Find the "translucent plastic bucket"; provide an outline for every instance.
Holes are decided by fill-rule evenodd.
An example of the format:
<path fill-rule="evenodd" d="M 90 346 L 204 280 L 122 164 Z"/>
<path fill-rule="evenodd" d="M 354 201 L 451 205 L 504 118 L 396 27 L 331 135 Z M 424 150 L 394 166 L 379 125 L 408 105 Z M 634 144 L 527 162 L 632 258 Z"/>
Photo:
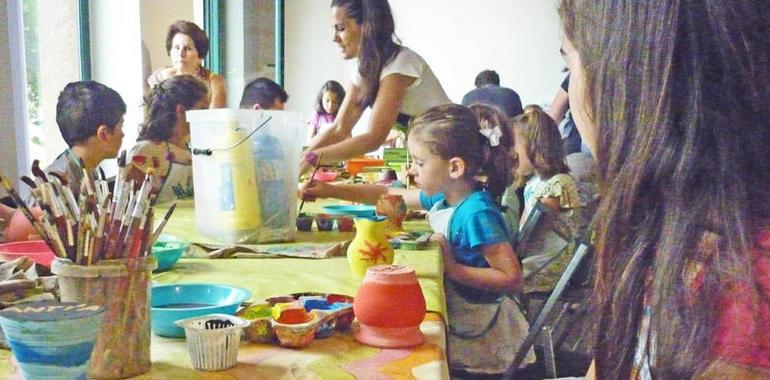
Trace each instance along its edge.
<path fill-rule="evenodd" d="M 193 153 L 193 172 L 195 199 L 196 225 L 199 233 L 224 243 L 258 243 L 295 240 L 296 196 L 300 154 L 306 131 L 306 127 L 298 113 L 283 111 L 263 111 L 216 109 L 187 111 L 187 120 L 191 126 L 191 146 Z"/>

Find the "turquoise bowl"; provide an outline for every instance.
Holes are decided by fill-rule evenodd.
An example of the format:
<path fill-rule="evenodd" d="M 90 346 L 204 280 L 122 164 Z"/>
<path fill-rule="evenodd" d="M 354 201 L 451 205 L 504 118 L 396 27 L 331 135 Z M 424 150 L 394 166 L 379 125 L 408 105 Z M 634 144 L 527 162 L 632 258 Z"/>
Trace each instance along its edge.
<path fill-rule="evenodd" d="M 184 329 L 175 325 L 174 321 L 215 313 L 234 315 L 239 305 L 251 298 L 251 292 L 242 288 L 220 284 L 207 284 L 195 283 L 193 284 L 174 284 L 153 286 L 151 292 L 151 317 L 152 331 L 157 335 L 166 337 L 181 338 L 185 337 Z"/>
<path fill-rule="evenodd" d="M 153 244 L 151 254 L 158 260 L 158 266 L 155 272 L 162 272 L 171 269 L 177 262 L 188 248 L 189 244 L 179 241 L 159 241 Z"/>

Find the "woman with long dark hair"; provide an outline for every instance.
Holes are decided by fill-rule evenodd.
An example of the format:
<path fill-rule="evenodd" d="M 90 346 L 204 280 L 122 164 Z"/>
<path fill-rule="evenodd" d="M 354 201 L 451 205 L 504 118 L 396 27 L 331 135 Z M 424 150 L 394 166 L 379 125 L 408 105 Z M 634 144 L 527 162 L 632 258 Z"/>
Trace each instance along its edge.
<path fill-rule="evenodd" d="M 311 140 L 301 165 L 301 172 L 309 170 L 322 154 L 323 163 L 331 163 L 356 157 L 379 148 L 385 141 L 393 125 L 398 122 L 406 126 L 409 119 L 419 115 L 431 107 L 451 103 L 436 77 L 423 58 L 410 49 L 399 44 L 395 36 L 393 15 L 387 0 L 333 0 L 331 6 L 335 43 L 340 47 L 344 60 L 356 59 L 358 64 L 333 126 L 322 132 Z M 367 106 L 373 108 L 366 132 L 351 138 L 349 134 Z"/>
<path fill-rule="evenodd" d="M 657 1 L 617 0 L 562 0 L 560 11 L 564 26 L 564 50 L 571 73 L 569 97 L 576 125 L 597 160 L 602 193 L 596 224 L 597 267 L 594 299 L 597 326 L 594 373 L 601 379 L 654 378 L 770 378 L 770 146 L 770 7 L 762 0 Z"/>

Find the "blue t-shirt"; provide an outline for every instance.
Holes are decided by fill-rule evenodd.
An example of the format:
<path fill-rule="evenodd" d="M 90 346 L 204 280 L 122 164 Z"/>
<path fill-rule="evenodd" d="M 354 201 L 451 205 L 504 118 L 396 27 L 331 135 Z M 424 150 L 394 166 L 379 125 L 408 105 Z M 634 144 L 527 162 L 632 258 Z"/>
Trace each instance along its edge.
<path fill-rule="evenodd" d="M 454 257 L 457 262 L 471 267 L 486 268 L 490 267 L 479 246 L 510 241 L 507 227 L 500 208 L 494 201 L 488 192 L 478 190 L 472 193 L 457 205 L 450 221 L 448 240 L 452 248 Z M 454 283 L 456 288 L 465 298 L 479 302 L 486 302 L 496 299 L 499 294 Z M 443 192 L 430 197 L 421 192 L 420 197 L 421 206 L 427 210 L 432 208 L 434 204 L 441 202 L 440 208 L 450 207 L 446 202 Z"/>

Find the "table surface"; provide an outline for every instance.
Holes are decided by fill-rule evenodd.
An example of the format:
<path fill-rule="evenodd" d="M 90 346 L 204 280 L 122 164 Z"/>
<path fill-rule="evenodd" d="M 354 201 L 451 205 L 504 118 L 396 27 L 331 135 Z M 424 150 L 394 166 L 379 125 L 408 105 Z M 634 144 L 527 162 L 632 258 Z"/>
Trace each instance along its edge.
<path fill-rule="evenodd" d="M 428 312 L 420 328 L 427 339 L 422 345 L 408 349 L 380 349 L 357 343 L 350 332 L 336 332 L 329 338 L 315 340 L 307 347 L 301 349 L 285 348 L 275 344 L 242 343 L 239 351 L 238 364 L 229 370 L 217 372 L 203 372 L 192 369 L 187 347 L 184 339 L 164 338 L 152 335 L 152 370 L 135 379 L 222 379 L 261 378 L 353 379 L 357 378 L 376 379 L 449 379 L 445 350 L 446 328 L 444 317 L 446 313 L 441 256 L 435 248 L 422 251 L 409 251 L 397 250 L 394 262 L 415 268 L 426 299 Z M 306 259 L 280 257 L 276 258 L 234 259 L 183 259 L 169 271 L 153 275 L 153 280 L 162 283 L 183 283 L 202 282 L 232 284 L 252 291 L 252 301 L 259 302 L 267 297 L 307 291 L 355 295 L 361 281 L 350 274 L 346 258 Z M 176 233 L 189 229 L 191 204 L 177 205 L 176 218 L 172 217 L 166 230 Z M 333 232 L 299 233 L 297 242 L 346 240 L 352 238 L 352 234 Z M 11 352 L 2 350 L 0 354 L 0 377 L 11 379 L 21 378 L 13 362 Z M 406 225 L 406 229 L 424 229 L 424 223 L 418 222 Z"/>

